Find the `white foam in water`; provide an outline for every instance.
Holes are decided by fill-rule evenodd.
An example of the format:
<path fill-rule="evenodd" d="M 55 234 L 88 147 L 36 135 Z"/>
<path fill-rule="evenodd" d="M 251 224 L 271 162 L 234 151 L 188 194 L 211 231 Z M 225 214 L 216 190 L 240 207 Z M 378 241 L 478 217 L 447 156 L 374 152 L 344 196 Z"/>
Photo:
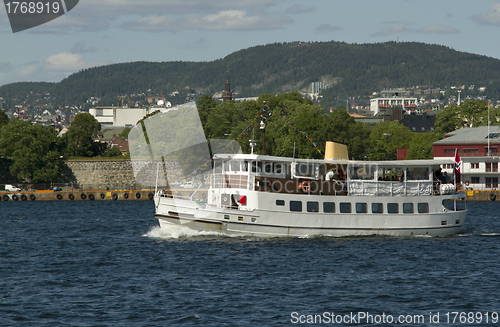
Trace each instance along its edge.
<path fill-rule="evenodd" d="M 150 231 L 143 235 L 144 236 L 152 238 L 165 239 L 172 239 L 187 238 L 203 236 L 231 236 L 220 232 L 210 231 L 199 231 L 191 229 L 185 226 L 175 225 L 171 225 L 163 228 L 158 226 L 153 227 Z"/>

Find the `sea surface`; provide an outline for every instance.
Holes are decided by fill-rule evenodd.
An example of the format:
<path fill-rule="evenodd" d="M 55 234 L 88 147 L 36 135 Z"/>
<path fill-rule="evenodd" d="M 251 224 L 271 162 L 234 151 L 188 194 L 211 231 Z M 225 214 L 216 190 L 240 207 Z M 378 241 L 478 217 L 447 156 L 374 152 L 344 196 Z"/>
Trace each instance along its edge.
<path fill-rule="evenodd" d="M 365 237 L 259 238 L 246 236 L 230 237 L 215 233 L 201 233 L 182 228 L 160 229 L 153 215 L 153 202 L 143 201 L 13 202 L 0 202 L 0 326 L 269 326 L 320 325 L 382 326 L 393 325 L 428 326 L 457 326 L 500 325 L 500 202 L 469 202 L 467 219 L 461 234 L 449 237 L 394 238 L 390 237 Z"/>

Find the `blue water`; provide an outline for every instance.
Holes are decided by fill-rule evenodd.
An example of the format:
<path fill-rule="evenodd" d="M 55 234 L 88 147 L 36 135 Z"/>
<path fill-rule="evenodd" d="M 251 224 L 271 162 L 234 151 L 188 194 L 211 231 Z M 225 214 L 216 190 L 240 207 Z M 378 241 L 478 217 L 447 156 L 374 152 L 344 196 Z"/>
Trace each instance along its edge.
<path fill-rule="evenodd" d="M 500 313 L 500 203 L 468 203 L 469 213 L 462 233 L 456 236 L 437 238 L 406 238 L 372 237 L 341 238 L 321 237 L 296 239 L 280 238 L 229 237 L 213 233 L 202 233 L 176 228 L 161 230 L 153 216 L 153 203 L 147 201 L 81 202 L 0 202 L 0 326 L 287 326 L 306 321 L 327 324 L 333 316 L 364 313 L 373 320 L 347 321 L 356 326 L 372 326 L 385 314 L 397 319 L 399 315 L 423 315 L 424 321 L 408 324 L 412 326 L 437 326 L 436 320 L 431 324 L 431 316 L 439 314 L 439 325 L 459 326 L 477 326 L 478 320 L 452 321 L 454 312 L 480 314 L 472 319 L 482 318 L 481 325 L 492 325 L 492 313 Z"/>

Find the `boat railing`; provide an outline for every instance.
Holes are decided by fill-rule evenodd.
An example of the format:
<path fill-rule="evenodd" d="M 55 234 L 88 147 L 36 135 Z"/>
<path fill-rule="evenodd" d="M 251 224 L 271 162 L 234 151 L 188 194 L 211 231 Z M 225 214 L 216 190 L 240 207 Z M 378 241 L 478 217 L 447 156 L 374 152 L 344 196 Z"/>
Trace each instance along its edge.
<path fill-rule="evenodd" d="M 212 174 L 211 177 L 211 189 L 223 189 L 230 188 L 245 189 L 249 189 L 249 179 L 247 175 L 227 174 Z"/>
<path fill-rule="evenodd" d="M 369 196 L 414 196 L 433 195 L 433 181 L 406 181 L 402 182 L 396 181 L 384 181 L 362 180 L 350 180 L 348 184 L 348 192 L 350 195 Z"/>

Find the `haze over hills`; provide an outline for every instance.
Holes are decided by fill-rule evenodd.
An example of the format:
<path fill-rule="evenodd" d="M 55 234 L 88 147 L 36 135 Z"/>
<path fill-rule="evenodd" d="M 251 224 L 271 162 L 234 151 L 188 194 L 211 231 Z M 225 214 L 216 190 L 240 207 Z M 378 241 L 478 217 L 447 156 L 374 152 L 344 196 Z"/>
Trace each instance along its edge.
<path fill-rule="evenodd" d="M 366 96 L 386 88 L 409 87 L 421 85 L 439 87 L 473 85 L 486 87 L 485 96 L 500 98 L 500 60 L 474 54 L 459 52 L 444 46 L 411 42 L 405 43 L 393 42 L 370 44 L 352 44 L 332 41 L 328 42 L 301 42 L 269 44 L 240 50 L 221 59 L 209 62 L 137 62 L 116 64 L 86 69 L 71 75 L 58 83 L 28 82 L 9 84 L 0 87 L 0 97 L 7 99 L 23 97 L 30 92 L 41 93 L 48 92 L 52 96 L 68 102 L 83 102 L 91 96 L 104 97 L 144 93 L 149 90 L 154 94 L 166 95 L 175 91 L 210 95 L 223 89 L 227 71 L 230 78 L 232 90 L 242 97 L 293 90 L 306 91 L 311 82 L 321 81 L 333 85 L 322 93 L 326 99 L 344 98 L 348 96 Z"/>

